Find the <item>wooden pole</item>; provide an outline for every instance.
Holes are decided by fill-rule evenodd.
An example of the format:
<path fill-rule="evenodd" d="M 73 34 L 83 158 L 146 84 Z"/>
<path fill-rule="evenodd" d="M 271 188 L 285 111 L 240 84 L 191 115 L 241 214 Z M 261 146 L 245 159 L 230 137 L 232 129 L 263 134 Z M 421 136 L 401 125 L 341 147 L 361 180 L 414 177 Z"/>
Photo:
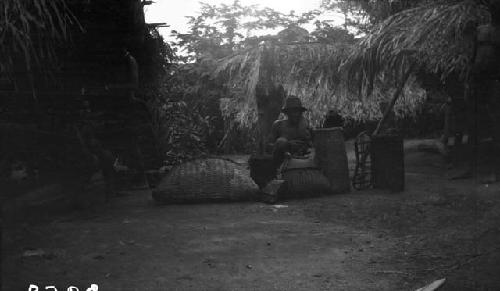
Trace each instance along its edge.
<path fill-rule="evenodd" d="M 403 80 L 399 87 L 396 89 L 389 105 L 386 109 L 384 113 L 383 117 L 378 124 L 376 130 L 372 133 L 372 137 L 373 136 L 377 135 L 380 131 L 383 125 L 386 121 L 388 118 L 391 111 L 392 111 L 395 104 L 397 100 L 400 96 L 412 71 L 411 67 L 405 74 L 403 78 Z"/>
<path fill-rule="evenodd" d="M 408 79 L 412 71 L 413 65 L 405 74 L 402 82 L 395 92 L 389 105 L 386 109 L 383 116 L 382 120 L 378 123 L 377 127 L 371 135 L 372 137 L 378 134 L 393 108 L 397 100 L 401 94 Z M 362 154 L 358 163 L 359 166 L 359 170 L 356 166 L 355 177 L 352 179 L 357 179 L 356 177 L 362 180 L 365 172 L 365 168 L 367 159 L 370 154 L 370 151 L 367 151 Z"/>

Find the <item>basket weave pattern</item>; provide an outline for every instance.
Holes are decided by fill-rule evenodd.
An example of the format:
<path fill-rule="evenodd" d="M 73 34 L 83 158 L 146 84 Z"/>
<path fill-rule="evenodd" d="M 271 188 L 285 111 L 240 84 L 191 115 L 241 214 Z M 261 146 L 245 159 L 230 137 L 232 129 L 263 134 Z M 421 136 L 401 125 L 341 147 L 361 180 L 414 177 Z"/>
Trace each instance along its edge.
<path fill-rule="evenodd" d="M 174 167 L 171 171 L 159 184 L 153 192 L 153 196 L 155 200 L 161 203 L 193 203 L 223 201 L 240 201 L 256 199 L 258 188 L 256 184 L 251 180 L 249 171 L 243 166 L 229 160 L 212 158 L 191 161 Z"/>
<path fill-rule="evenodd" d="M 343 135 L 342 128 L 332 128 L 318 129 L 314 131 L 314 144 L 316 152 L 315 159 L 316 162 L 329 181 L 332 192 L 337 193 L 350 192 L 350 185 L 348 165 L 346 150 Z"/>
<path fill-rule="evenodd" d="M 319 196 L 330 192 L 329 183 L 325 176 L 321 172 L 319 169 L 306 168 L 304 169 L 292 169 L 283 171 L 282 175 L 287 184 L 287 191 L 283 193 L 281 198 L 302 198 Z"/>

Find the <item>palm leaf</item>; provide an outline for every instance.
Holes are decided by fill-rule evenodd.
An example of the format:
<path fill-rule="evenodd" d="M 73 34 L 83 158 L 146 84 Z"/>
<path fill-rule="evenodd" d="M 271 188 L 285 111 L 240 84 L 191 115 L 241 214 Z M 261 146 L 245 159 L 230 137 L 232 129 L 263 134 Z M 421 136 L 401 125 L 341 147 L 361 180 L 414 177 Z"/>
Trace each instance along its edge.
<path fill-rule="evenodd" d="M 78 22 L 67 6 L 64 0 L 34 0 L 30 1 L 18 0 L 2 0 L 0 3 L 0 13 L 3 15 L 0 18 L 0 40 L 2 44 L 0 47 L 0 74 L 12 76 L 13 71 L 14 59 L 21 50 L 27 69 L 30 70 L 33 62 L 38 63 L 42 60 L 49 64 L 54 63 L 55 59 L 54 47 L 56 42 L 65 40 L 68 36 L 67 32 L 70 25 Z"/>
<path fill-rule="evenodd" d="M 370 95 L 376 76 L 385 72 L 397 76 L 413 65 L 417 70 L 438 75 L 443 81 L 451 74 L 455 74 L 463 79 L 469 70 L 473 52 L 473 36 L 470 32 L 477 26 L 488 21 L 489 17 L 486 7 L 473 1 L 461 1 L 457 3 L 445 4 L 434 4 L 406 10 L 392 16 L 377 26 L 372 33 L 368 35 L 350 55 L 340 68 L 348 72 L 349 88 L 357 88 L 360 93 Z"/>
<path fill-rule="evenodd" d="M 338 69 L 353 49 L 353 45 L 343 44 L 304 43 L 300 44 L 265 44 L 219 60 L 214 73 L 223 78 L 229 88 L 233 89 L 234 97 L 230 101 L 226 100 L 223 112 L 226 117 L 235 116 L 240 125 L 250 126 L 257 121 L 255 88 L 260 84 L 266 84 L 270 85 L 281 84 L 289 95 L 295 95 L 301 98 L 306 107 L 310 109 L 306 114 L 313 125 L 318 125 L 329 109 L 336 108 L 345 116 L 355 120 L 369 120 L 379 118 L 381 114 L 379 109 L 378 102 L 389 96 L 385 87 L 379 81 L 377 91 L 378 97 L 364 100 L 358 99 L 356 95 L 344 86 L 347 75 Z M 417 82 L 411 82 L 408 86 L 414 90 L 405 90 L 405 94 L 414 94 L 413 103 L 400 106 L 402 114 L 409 114 L 424 98 L 425 92 L 415 89 Z"/>

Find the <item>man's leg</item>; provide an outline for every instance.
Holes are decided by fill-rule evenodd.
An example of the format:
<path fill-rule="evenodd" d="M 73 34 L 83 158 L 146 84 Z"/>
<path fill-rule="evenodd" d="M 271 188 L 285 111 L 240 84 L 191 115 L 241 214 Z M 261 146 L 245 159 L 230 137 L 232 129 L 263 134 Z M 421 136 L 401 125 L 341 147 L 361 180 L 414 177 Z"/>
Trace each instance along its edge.
<path fill-rule="evenodd" d="M 275 168 L 278 169 L 279 167 L 283 162 L 285 158 L 285 153 L 290 151 L 289 141 L 285 138 L 278 138 L 275 143 L 275 145 L 273 153 L 273 159 Z"/>
<path fill-rule="evenodd" d="M 275 178 L 264 186 L 261 191 L 262 195 L 262 201 L 271 204 L 276 203 L 279 199 L 279 192 L 284 190 L 285 181 L 280 178 Z M 285 138 L 278 138 L 274 144 L 273 157 L 273 170 L 275 175 L 282 164 L 285 158 L 285 154 L 290 151 L 289 141 Z"/>

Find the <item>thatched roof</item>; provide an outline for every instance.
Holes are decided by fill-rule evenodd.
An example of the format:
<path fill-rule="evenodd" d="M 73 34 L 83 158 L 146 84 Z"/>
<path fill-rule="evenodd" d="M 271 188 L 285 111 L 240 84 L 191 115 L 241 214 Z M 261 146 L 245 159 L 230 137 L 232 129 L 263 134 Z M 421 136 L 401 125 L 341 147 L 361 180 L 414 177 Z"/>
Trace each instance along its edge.
<path fill-rule="evenodd" d="M 306 107 L 310 109 L 306 114 L 310 121 L 315 125 L 319 123 L 329 109 L 336 108 L 346 117 L 357 120 L 372 120 L 382 116 L 377 102 L 388 97 L 387 91 L 393 89 L 380 86 L 376 89 L 376 97 L 369 100 L 361 100 L 343 85 L 346 75 L 339 70 L 340 65 L 354 49 L 354 45 L 342 43 L 338 44 L 307 43 L 284 44 L 264 44 L 259 46 L 219 60 L 217 67 L 216 74 L 223 77 L 233 90 L 235 97 L 229 102 L 225 102 L 222 107 L 224 113 L 237 113 L 237 120 L 243 125 L 250 125 L 256 121 L 256 108 L 255 89 L 260 84 L 282 84 L 288 95 L 295 95 L 301 98 Z M 414 97 L 405 99 L 395 108 L 402 113 L 411 112 L 420 100 L 424 100 L 425 92 L 417 87 L 414 82 L 410 82 L 403 93 Z"/>
<path fill-rule="evenodd" d="M 473 53 L 474 30 L 479 24 L 486 23 L 489 18 L 487 8 L 473 1 L 460 1 L 455 3 L 445 4 L 432 4 L 403 11 L 390 17 L 377 26 L 372 33 L 367 36 L 351 54 L 341 68 L 348 72 L 350 85 L 354 85 L 365 95 L 370 95 L 371 89 L 379 76 L 384 75 L 390 75 L 395 82 L 402 81 L 397 79 L 407 70 L 411 68 L 416 72 L 422 72 L 435 74 L 444 80 L 452 73 L 461 79 L 465 78 L 469 70 Z"/>
<path fill-rule="evenodd" d="M 390 98 L 395 90 L 404 83 L 404 89 L 395 106 L 395 112 L 400 114 L 415 113 L 415 109 L 425 100 L 426 93 L 418 84 L 415 76 L 419 73 L 434 74 L 444 81 L 452 74 L 460 79 L 465 79 L 470 69 L 473 55 L 474 31 L 477 26 L 488 22 L 490 17 L 486 6 L 471 0 L 434 3 L 403 11 L 390 17 L 375 27 L 373 31 L 356 45 L 307 43 L 299 44 L 273 44 L 263 45 L 223 59 L 219 62 L 217 74 L 226 73 L 225 78 L 234 89 L 239 89 L 231 105 L 226 104 L 226 111 L 231 109 L 238 112 L 238 119 L 244 124 L 252 123 L 255 119 L 255 88 L 259 82 L 270 82 L 283 85 L 288 94 L 298 95 L 311 110 L 309 117 L 314 124 L 319 121 L 329 107 L 339 108 L 345 116 L 359 120 L 374 119 L 382 116 L 377 102 Z M 410 69 L 413 73 L 407 81 L 402 78 Z"/>
<path fill-rule="evenodd" d="M 235 92 L 236 97 L 228 108 L 238 113 L 238 120 L 243 124 L 252 124 L 256 118 L 255 112 L 256 106 L 255 90 L 258 85 L 273 84 L 279 84 L 283 85 L 288 94 L 300 96 L 306 105 L 316 113 L 322 106 L 326 107 L 335 105 L 342 101 L 334 95 L 340 80 L 340 75 L 337 70 L 343 58 L 347 56 L 351 48 L 346 45 L 330 45 L 315 43 L 301 43 L 297 44 L 264 44 L 235 55 L 223 59 L 218 63 L 217 73 L 223 75 Z"/>
<path fill-rule="evenodd" d="M 50 64 L 54 57 L 54 43 L 63 40 L 67 39 L 70 24 L 77 22 L 71 12 L 68 8 L 64 0 L 35 0 L 31 1 L 13 0 L 2 0 L 0 3 L 0 10 L 2 14 L 0 18 L 0 62 L 0 74 L 8 74 L 12 73 L 14 64 L 14 58 L 21 54 L 23 58 L 28 70 L 30 70 L 32 63 L 44 60 Z"/>

